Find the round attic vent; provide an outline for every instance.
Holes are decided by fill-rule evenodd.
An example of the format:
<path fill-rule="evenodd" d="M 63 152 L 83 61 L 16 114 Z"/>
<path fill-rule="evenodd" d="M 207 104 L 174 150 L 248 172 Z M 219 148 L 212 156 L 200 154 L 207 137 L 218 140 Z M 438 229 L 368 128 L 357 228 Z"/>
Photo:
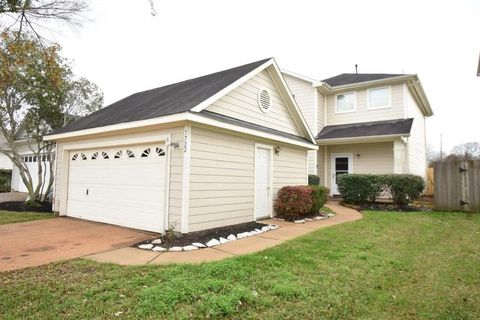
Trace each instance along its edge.
<path fill-rule="evenodd" d="M 261 88 L 258 93 L 258 104 L 261 110 L 266 113 L 267 112 L 270 110 L 271 106 L 271 96 L 268 90 L 264 88 Z"/>

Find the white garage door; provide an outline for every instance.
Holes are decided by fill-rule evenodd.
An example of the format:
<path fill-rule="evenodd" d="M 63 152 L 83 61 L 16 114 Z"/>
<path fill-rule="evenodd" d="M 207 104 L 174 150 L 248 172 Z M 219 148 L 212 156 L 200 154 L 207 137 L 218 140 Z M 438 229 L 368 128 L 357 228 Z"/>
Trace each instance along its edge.
<path fill-rule="evenodd" d="M 96 150 L 80 150 L 70 152 L 67 212 L 68 216 L 156 232 L 163 232 L 165 216 L 166 159 L 164 143 L 153 145 L 132 146 L 112 148 L 104 148 Z"/>

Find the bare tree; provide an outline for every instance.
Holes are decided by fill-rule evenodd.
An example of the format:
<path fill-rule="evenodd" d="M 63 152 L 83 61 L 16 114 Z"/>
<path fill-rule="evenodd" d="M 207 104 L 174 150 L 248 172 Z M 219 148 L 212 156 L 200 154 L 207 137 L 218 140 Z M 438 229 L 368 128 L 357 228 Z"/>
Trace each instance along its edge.
<path fill-rule="evenodd" d="M 40 29 L 48 28 L 48 23 L 52 21 L 61 22 L 65 23 L 71 26 L 79 26 L 83 19 L 82 15 L 89 7 L 89 0 L 0 0 L 0 16 L 3 27 L 7 30 L 15 30 L 20 34 L 23 32 L 32 32 L 37 38 L 42 39 L 41 33 Z"/>
<path fill-rule="evenodd" d="M 437 151 L 431 144 L 427 144 L 427 149 L 426 147 L 427 153 L 427 162 L 429 166 L 438 161 L 441 160 L 442 156 L 440 153 L 440 151 Z"/>
<path fill-rule="evenodd" d="M 456 155 L 456 156 L 465 159 L 463 160 L 480 159 L 480 142 L 467 142 L 469 143 L 465 143 L 458 145 L 456 145 L 452 150 L 452 154 Z"/>

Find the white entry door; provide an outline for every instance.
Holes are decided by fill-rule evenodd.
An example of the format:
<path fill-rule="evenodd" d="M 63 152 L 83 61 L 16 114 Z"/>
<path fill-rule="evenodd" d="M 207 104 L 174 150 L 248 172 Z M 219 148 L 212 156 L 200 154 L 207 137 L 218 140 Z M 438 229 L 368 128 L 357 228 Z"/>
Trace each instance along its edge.
<path fill-rule="evenodd" d="M 103 148 L 95 150 L 78 150 L 70 152 L 67 211 L 68 216 L 155 232 L 163 232 L 165 221 L 166 156 L 165 147 L 163 143 L 152 145 L 128 146 L 112 148 Z"/>
<path fill-rule="evenodd" d="M 339 177 L 344 174 L 352 173 L 352 154 L 332 154 L 331 159 L 332 176 L 331 183 L 331 195 L 339 195 L 337 183 Z"/>
<path fill-rule="evenodd" d="M 271 195 L 272 189 L 271 169 L 271 165 L 272 149 L 268 148 L 257 147 L 255 154 L 255 219 L 267 217 L 271 216 L 271 210 L 272 202 Z"/>

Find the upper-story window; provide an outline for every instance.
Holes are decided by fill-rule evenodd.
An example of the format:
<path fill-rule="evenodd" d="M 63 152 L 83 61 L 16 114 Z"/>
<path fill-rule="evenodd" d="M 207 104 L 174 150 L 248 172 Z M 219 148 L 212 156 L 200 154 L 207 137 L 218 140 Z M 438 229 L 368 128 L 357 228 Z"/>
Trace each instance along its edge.
<path fill-rule="evenodd" d="M 384 87 L 380 88 L 375 88 L 367 90 L 368 104 L 367 102 L 368 108 L 369 109 L 374 109 L 389 108 L 391 104 L 391 91 L 390 87 Z"/>
<path fill-rule="evenodd" d="M 355 92 L 350 92 L 352 93 L 348 93 L 338 94 L 336 97 L 336 113 L 340 113 L 353 112 L 356 110 L 356 96 Z"/>

